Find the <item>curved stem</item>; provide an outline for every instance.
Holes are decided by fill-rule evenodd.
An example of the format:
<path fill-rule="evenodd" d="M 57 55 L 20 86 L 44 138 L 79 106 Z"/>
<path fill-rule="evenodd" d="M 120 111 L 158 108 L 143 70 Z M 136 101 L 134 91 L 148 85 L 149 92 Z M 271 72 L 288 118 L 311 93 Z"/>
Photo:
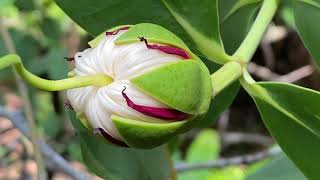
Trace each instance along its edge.
<path fill-rule="evenodd" d="M 215 96 L 228 86 L 233 82 L 241 77 L 242 73 L 242 67 L 240 63 L 235 61 L 231 61 L 222 66 L 221 68 L 211 75 L 213 91 L 213 96 Z"/>
<path fill-rule="evenodd" d="M 7 67 L 13 65 L 18 74 L 25 80 L 32 85 L 40 89 L 50 91 L 58 91 L 87 86 L 103 86 L 109 84 L 113 82 L 112 78 L 106 75 L 102 74 L 93 75 L 87 76 L 79 76 L 65 79 L 61 80 L 49 80 L 41 78 L 37 76 L 36 76 L 24 68 L 21 59 L 18 55 L 12 54 L 10 54 L 0 58 L 0 69 L 6 68 Z"/>
<path fill-rule="evenodd" d="M 272 19 L 277 9 L 279 4 L 279 0 L 264 0 L 262 6 L 258 15 L 255 21 L 246 37 L 240 46 L 234 54 L 233 56 L 240 60 L 244 62 L 248 62 L 250 61 L 258 46 L 263 36 L 263 35 Z"/>

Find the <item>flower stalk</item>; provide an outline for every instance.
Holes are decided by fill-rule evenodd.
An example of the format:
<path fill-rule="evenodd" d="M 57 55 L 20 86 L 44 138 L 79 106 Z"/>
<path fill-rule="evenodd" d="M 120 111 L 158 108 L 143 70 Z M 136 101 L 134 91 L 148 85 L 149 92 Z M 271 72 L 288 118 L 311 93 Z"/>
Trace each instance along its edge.
<path fill-rule="evenodd" d="M 85 76 L 78 76 L 65 79 L 61 80 L 49 80 L 41 78 L 32 74 L 32 73 L 25 69 L 19 56 L 14 54 L 10 54 L 0 58 L 0 69 L 6 68 L 7 67 L 13 65 L 17 73 L 26 81 L 32 85 L 40 89 L 48 91 L 58 91 L 76 88 L 88 86 L 102 86 L 107 85 L 113 82 L 112 78 L 104 74 L 91 75 Z"/>

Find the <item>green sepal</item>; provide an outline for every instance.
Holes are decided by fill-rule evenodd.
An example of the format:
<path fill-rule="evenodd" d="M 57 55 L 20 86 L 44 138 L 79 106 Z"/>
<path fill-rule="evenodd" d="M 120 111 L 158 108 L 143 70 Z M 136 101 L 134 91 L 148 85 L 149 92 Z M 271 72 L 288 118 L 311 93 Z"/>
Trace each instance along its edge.
<path fill-rule="evenodd" d="M 91 48 L 95 48 L 106 35 L 106 32 L 114 31 L 123 27 L 130 27 L 133 25 L 121 25 L 114 27 L 107 30 L 102 33 L 96 37 L 92 40 L 87 43 L 89 44 Z"/>
<path fill-rule="evenodd" d="M 125 141 L 129 146 L 137 148 L 145 148 L 143 149 L 153 148 L 161 145 L 166 142 L 173 137 L 178 134 L 188 121 L 193 121 L 189 120 L 180 121 L 165 123 L 153 123 L 136 120 L 121 117 L 113 115 L 112 114 L 111 118 L 114 124 Z"/>
<path fill-rule="evenodd" d="M 198 110 L 198 114 L 201 115 L 201 118 L 206 115 L 210 106 L 212 98 L 214 98 L 212 95 L 213 90 L 210 72 L 209 71 L 206 65 L 201 60 L 201 59 L 196 56 L 196 61 L 199 65 L 200 69 L 201 82 L 201 86 L 198 87 L 201 87 L 201 94 L 199 94 L 200 98 L 199 108 Z"/>
<path fill-rule="evenodd" d="M 200 64 L 194 60 L 182 60 L 177 62 L 176 62 L 165 65 L 148 72 L 147 72 L 140 76 L 131 79 L 131 83 L 140 89 L 147 94 L 153 97 L 172 108 L 176 109 L 183 112 L 194 115 L 199 113 L 199 108 L 204 109 L 202 101 L 210 101 L 211 98 L 204 100 L 202 93 L 208 93 L 208 86 L 203 89 L 204 85 L 207 86 L 207 82 L 202 76 L 203 73 Z"/>
<path fill-rule="evenodd" d="M 119 45 L 124 44 L 130 43 L 139 42 L 139 37 L 143 37 L 147 39 L 149 42 L 153 42 L 171 45 L 178 47 L 189 52 L 190 53 L 191 52 L 185 43 L 178 37 L 175 34 L 159 25 L 148 23 L 141 23 L 133 26 L 126 32 L 116 39 L 115 44 Z"/>
<path fill-rule="evenodd" d="M 193 114 L 197 113 L 199 102 L 198 96 L 200 92 L 199 86 L 200 70 L 198 64 L 194 61 L 177 61 L 179 62 L 170 63 L 155 69 L 133 79 L 130 80 L 135 86 L 139 88 L 144 92 L 170 107 L 189 114 Z M 187 97 L 197 97 L 195 98 L 185 98 Z"/>

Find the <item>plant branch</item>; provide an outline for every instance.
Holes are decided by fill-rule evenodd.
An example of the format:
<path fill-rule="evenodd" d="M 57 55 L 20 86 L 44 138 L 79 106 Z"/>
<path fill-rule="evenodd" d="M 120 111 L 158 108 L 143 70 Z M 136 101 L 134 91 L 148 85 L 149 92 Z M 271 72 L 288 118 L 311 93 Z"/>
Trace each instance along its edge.
<path fill-rule="evenodd" d="M 281 153 L 282 152 L 280 148 L 281 147 L 274 147 L 270 149 L 268 149 L 268 150 L 252 154 L 237 156 L 229 158 L 223 158 L 202 163 L 198 163 L 190 164 L 185 163 L 177 164 L 176 167 L 177 172 L 181 172 L 194 170 L 205 169 L 218 168 L 222 168 L 228 166 L 235 165 L 248 164 L 253 163 L 266 158 L 274 156 Z"/>
<path fill-rule="evenodd" d="M 278 7 L 279 1 L 280 0 L 264 0 L 262 6 L 258 15 L 250 30 L 244 40 L 236 51 L 233 56 L 234 57 L 239 60 L 244 62 L 248 62 L 250 61 L 258 46 L 263 36 L 263 35 L 272 19 Z"/>
<path fill-rule="evenodd" d="M 310 65 L 306 65 L 295 70 L 289 73 L 284 75 L 280 75 L 271 71 L 271 70 L 263 66 L 258 65 L 252 62 L 251 61 L 248 65 L 248 71 L 253 74 L 259 78 L 260 78 L 263 80 L 270 80 L 288 83 L 293 83 L 302 79 L 309 76 L 314 73 L 315 69 L 315 68 Z"/>
<path fill-rule="evenodd" d="M 274 143 L 273 139 L 267 136 L 266 136 L 259 134 L 248 133 L 236 132 L 229 132 L 225 133 L 224 137 L 223 137 L 225 145 L 226 146 L 234 144 L 244 143 L 253 144 L 257 144 L 265 146 L 269 146 L 273 143 Z"/>
<path fill-rule="evenodd" d="M 90 179 L 88 175 L 87 175 L 81 171 L 75 169 L 61 156 L 56 152 L 47 144 L 42 140 L 38 140 L 39 148 L 46 160 L 46 165 L 51 169 L 58 170 L 65 173 L 66 174 L 77 180 L 85 180 Z M 30 138 L 31 134 L 27 124 L 26 125 L 26 120 L 22 113 L 23 112 L 9 112 L 4 108 L 0 106 L 0 116 L 6 117 L 6 118 L 10 119 L 16 128 L 23 134 L 27 137 Z"/>
<path fill-rule="evenodd" d="M 26 116 L 29 128 L 31 129 L 31 139 L 33 146 L 35 157 L 36 162 L 38 169 L 38 179 L 41 180 L 45 180 L 47 179 L 47 175 L 43 165 L 43 161 L 40 151 L 39 153 L 38 135 L 37 128 L 36 128 L 34 116 L 30 100 L 28 96 L 28 90 L 25 84 L 19 76 L 15 70 L 14 69 L 14 74 L 18 88 L 23 100 L 24 104 L 24 109 Z M 10 53 L 16 53 L 16 50 L 13 41 L 9 32 L 8 31 L 7 27 L 3 24 L 3 20 L 1 16 L 0 19 L 0 32 L 2 37 L 4 41 L 5 46 Z"/>

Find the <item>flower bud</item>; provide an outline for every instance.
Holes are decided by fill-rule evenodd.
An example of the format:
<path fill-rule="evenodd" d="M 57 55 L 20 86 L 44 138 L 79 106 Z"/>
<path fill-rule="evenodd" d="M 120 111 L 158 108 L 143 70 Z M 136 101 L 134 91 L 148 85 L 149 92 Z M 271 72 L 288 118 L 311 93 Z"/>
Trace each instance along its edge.
<path fill-rule="evenodd" d="M 120 26 L 107 31 L 89 43 L 92 47 L 74 55 L 75 67 L 73 77 L 103 74 L 112 78 L 114 82 L 101 86 L 90 86 L 67 90 L 67 96 L 73 109 L 77 112 L 79 118 L 89 130 L 104 137 L 113 144 L 130 147 L 143 148 L 152 148 L 167 142 L 170 138 L 191 128 L 207 112 L 212 96 L 212 89 L 209 71 L 199 58 L 190 51 L 183 41 L 171 32 L 160 26 L 146 23 L 134 25 Z"/>

